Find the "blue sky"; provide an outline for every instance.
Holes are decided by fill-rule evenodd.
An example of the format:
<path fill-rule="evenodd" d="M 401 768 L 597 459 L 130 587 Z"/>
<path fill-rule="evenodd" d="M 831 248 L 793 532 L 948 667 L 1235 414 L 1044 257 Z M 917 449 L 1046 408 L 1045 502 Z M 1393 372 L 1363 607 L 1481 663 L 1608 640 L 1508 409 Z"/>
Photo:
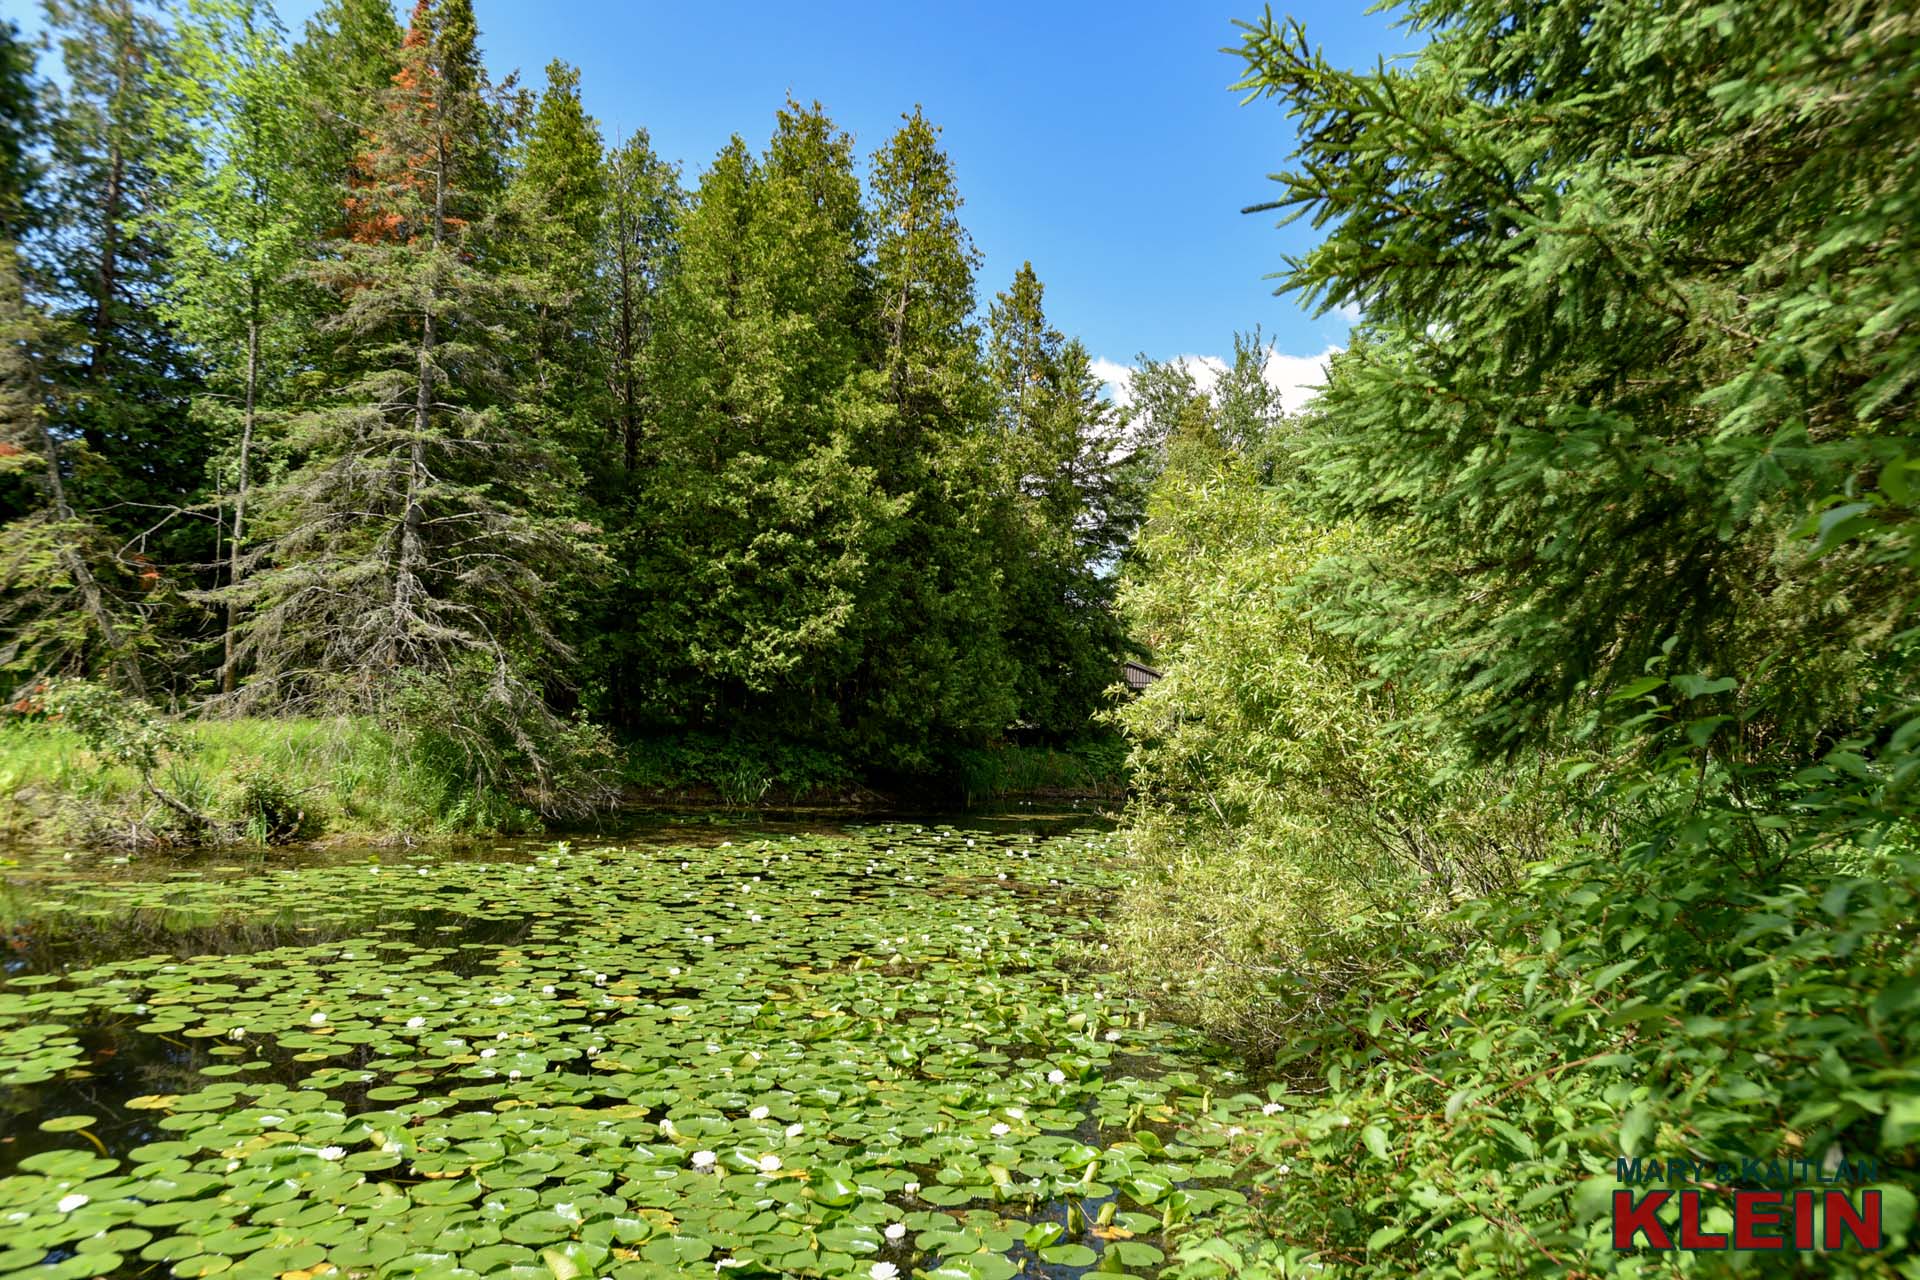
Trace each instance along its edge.
<path fill-rule="evenodd" d="M 1258 16 L 1256 0 L 1092 4 L 1034 0 L 957 5 L 891 2 L 661 4 L 618 0 L 475 0 L 485 54 L 496 74 L 515 68 L 537 86 L 546 63 L 557 56 L 582 68 L 584 99 L 610 137 L 645 125 L 662 155 L 681 161 L 689 184 L 733 132 L 759 148 L 785 95 L 819 100 L 868 153 L 917 102 L 942 128 L 967 204 L 963 215 L 986 259 L 979 281 L 982 307 L 1028 258 L 1042 277 L 1052 321 L 1116 367 L 1143 351 L 1158 358 L 1229 351 L 1232 331 L 1262 324 L 1281 352 L 1309 358 L 1345 341 L 1348 322 L 1335 314 L 1312 319 L 1263 278 L 1314 234 L 1303 225 L 1275 231 L 1272 217 L 1238 212 L 1273 192 L 1265 175 L 1283 163 L 1293 135 L 1281 108 L 1270 102 L 1242 106 L 1228 88 L 1243 64 L 1218 50 L 1238 40 L 1231 18 Z M 1407 37 L 1357 0 L 1296 0 L 1275 9 L 1299 16 L 1334 61 L 1357 65 L 1408 47 Z M 281 18 L 297 33 L 317 0 L 282 0 Z M 0 10 L 39 26 L 30 0 L 0 0 Z"/>

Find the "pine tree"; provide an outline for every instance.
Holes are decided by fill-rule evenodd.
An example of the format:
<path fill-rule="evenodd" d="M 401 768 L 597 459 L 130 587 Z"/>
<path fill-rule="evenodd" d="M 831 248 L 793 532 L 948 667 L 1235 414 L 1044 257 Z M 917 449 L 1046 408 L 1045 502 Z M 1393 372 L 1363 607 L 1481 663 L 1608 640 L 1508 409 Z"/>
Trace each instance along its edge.
<path fill-rule="evenodd" d="M 506 782 L 516 760 L 534 776 L 520 779 L 543 805 L 563 805 L 546 748 L 561 728 L 535 692 L 564 656 L 544 606 L 554 576 L 592 551 L 546 513 L 557 508 L 555 460 L 536 437 L 511 430 L 502 405 L 514 392 L 509 369 L 526 354 L 511 326 L 524 300 L 497 271 L 495 198 L 483 185 L 494 159 L 470 153 L 495 145 L 498 116 L 473 41 L 471 11 L 463 0 L 421 1 L 404 42 L 401 68 L 383 99 L 350 205 L 346 237 L 333 241 L 319 272 L 338 300 L 327 325 L 343 348 L 338 364 L 356 373 L 333 397 L 289 424 L 297 466 L 262 494 L 262 525 L 273 539 L 255 558 L 261 568 L 229 590 L 251 609 L 240 650 L 255 666 L 241 694 L 245 704 L 326 705 L 392 713 L 408 708 L 458 724 L 476 774 Z"/>
<path fill-rule="evenodd" d="M 34 310 L 24 294 L 18 256 L 12 244 L 0 243 L 0 482 L 24 485 L 29 495 L 20 514 L 0 527 L 0 662 L 0 670 L 29 681 L 49 675 L 110 676 L 135 694 L 145 689 L 136 649 L 147 639 L 142 619 L 126 606 L 103 575 L 118 575 L 111 542 L 99 525 L 76 510 L 69 495 L 75 463 L 96 463 L 83 440 L 63 440 L 54 419 L 60 391 L 45 376 L 44 354 L 51 344 L 53 324 Z"/>

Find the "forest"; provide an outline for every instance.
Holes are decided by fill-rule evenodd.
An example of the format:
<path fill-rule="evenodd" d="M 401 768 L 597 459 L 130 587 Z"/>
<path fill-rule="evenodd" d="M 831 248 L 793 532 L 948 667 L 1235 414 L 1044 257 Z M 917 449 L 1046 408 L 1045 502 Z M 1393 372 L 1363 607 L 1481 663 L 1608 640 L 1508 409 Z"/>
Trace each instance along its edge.
<path fill-rule="evenodd" d="M 799 783 L 951 777 L 971 750 L 1083 742 L 1131 646 L 1113 606 L 1114 565 L 1133 532 L 1161 445 L 1115 413 L 1082 345 L 1052 327 L 1031 266 L 983 299 L 957 184 L 936 125 L 915 108 L 866 156 L 817 103 L 781 105 L 763 148 L 736 137 L 694 181 L 655 154 L 644 131 L 609 140 L 583 109 L 578 72 L 556 61 L 539 89 L 489 77 L 468 3 L 418 4 L 402 23 L 383 0 L 331 0 L 295 39 L 262 3 L 193 3 L 165 16 L 127 0 L 49 7 L 56 79 L 13 30 L 4 49 L 7 413 L 0 509 L 1 660 L 15 714 L 43 715 L 80 681 L 114 696 L 97 729 L 137 754 L 135 713 L 218 721 L 325 719 L 405 734 L 490 815 L 580 819 L 606 804 L 628 746 L 644 766 L 748 769 Z"/>
<path fill-rule="evenodd" d="M 1894 0 L 1412 0 L 1390 7 L 1417 51 L 1358 70 L 1327 57 L 1306 25 L 1267 11 L 1224 31 L 1233 92 L 1276 123 L 1270 198 L 1244 213 L 1314 229 L 1308 249 L 1246 264 L 1298 305 L 1360 317 L 1305 409 L 1282 408 L 1260 330 L 1239 333 L 1221 376 L 1144 356 L 1116 408 L 1084 347 L 1051 325 L 1031 266 L 987 298 L 940 131 L 917 109 L 864 157 L 817 103 L 786 102 L 762 150 L 737 137 L 691 180 L 633 137 L 603 138 L 563 63 L 536 90 L 488 76 L 470 0 L 330 0 L 297 38 L 250 0 L 196 0 L 164 19 L 129 0 L 51 0 L 58 77 L 16 32 L 0 50 L 0 217 L 12 248 L 0 308 L 0 602 L 11 703 L 0 741 L 8 829 L 53 765 L 111 859 L 23 853 L 0 880 L 14 956 L 0 983 L 1 1161 L 3 1276 L 625 1280 L 716 1274 L 888 1279 L 1916 1275 L 1920 1229 L 1920 624 L 1920 11 Z M 945 778 L 1024 749 L 1123 771 L 1110 822 L 856 813 L 834 829 L 750 819 L 598 840 L 583 824 L 638 778 L 895 782 Z M 410 844 L 342 857 L 308 849 L 318 774 L 371 825 L 550 835 L 461 860 Z M 1621 1235 L 1630 1161 L 1681 1195 Z M 1132 697 L 1114 687 L 1128 658 L 1160 674 Z M 170 850 L 123 839 L 129 808 Z"/>

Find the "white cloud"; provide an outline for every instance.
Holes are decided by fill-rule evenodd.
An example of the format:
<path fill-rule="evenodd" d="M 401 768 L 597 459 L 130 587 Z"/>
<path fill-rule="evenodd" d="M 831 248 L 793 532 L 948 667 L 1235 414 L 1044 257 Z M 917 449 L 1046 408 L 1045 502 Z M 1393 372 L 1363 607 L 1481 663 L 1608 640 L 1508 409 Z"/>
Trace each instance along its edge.
<path fill-rule="evenodd" d="M 1345 320 L 1351 325 L 1359 323 L 1365 313 L 1358 302 L 1350 301 L 1333 308 L 1333 313 Z"/>
<path fill-rule="evenodd" d="M 1265 381 L 1278 392 L 1284 409 L 1290 413 L 1297 412 L 1310 401 L 1325 378 L 1329 360 L 1343 348 L 1330 345 L 1317 355 L 1287 355 L 1270 348 L 1264 370 Z M 1134 367 L 1102 358 L 1093 361 L 1092 370 L 1106 382 L 1109 395 L 1116 407 L 1125 407 L 1130 401 L 1130 381 Z M 1173 357 L 1173 361 L 1184 363 L 1201 391 L 1210 392 L 1220 377 L 1229 367 L 1228 361 L 1217 355 L 1189 354 Z"/>

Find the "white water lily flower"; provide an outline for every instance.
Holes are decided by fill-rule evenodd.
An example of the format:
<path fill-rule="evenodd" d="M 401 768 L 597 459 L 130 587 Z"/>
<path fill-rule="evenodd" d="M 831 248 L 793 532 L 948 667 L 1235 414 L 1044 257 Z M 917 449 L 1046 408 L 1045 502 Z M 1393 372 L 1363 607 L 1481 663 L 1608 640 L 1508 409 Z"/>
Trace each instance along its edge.
<path fill-rule="evenodd" d="M 479 1056 L 483 1058 L 492 1058 L 497 1056 L 497 1050 L 493 1048 L 487 1048 L 482 1050 Z"/>
<path fill-rule="evenodd" d="M 1109 1042 L 1115 1042 L 1121 1039 L 1121 1033 L 1117 1030 L 1110 1030 L 1105 1033 L 1104 1039 Z"/>
<path fill-rule="evenodd" d="M 407 1019 L 406 1026 L 411 1029 L 417 1029 L 425 1027 L 427 1020 L 422 1016 L 415 1016 Z"/>
<path fill-rule="evenodd" d="M 888 1225 L 885 1229 L 883 1234 L 889 1241 L 898 1241 L 904 1238 L 907 1233 L 907 1227 L 902 1223 L 896 1222 Z"/>
<path fill-rule="evenodd" d="M 596 973 L 594 977 L 594 982 L 596 986 L 602 986 L 606 985 L 607 979 L 607 975 L 603 973 Z"/>
<path fill-rule="evenodd" d="M 701 1150 L 693 1153 L 691 1160 L 692 1166 L 697 1170 L 703 1170 L 713 1167 L 718 1159 L 716 1153 L 708 1150 Z"/>
<path fill-rule="evenodd" d="M 236 1026 L 228 1030 L 227 1034 L 230 1039 L 236 1040 L 243 1039 L 246 1034 L 245 1028 Z"/>
<path fill-rule="evenodd" d="M 1046 1078 L 1049 1083 L 1056 1085 L 1064 1084 L 1066 1080 L 1065 1072 L 1057 1068 L 1049 1071 Z"/>
<path fill-rule="evenodd" d="M 1291 1167 L 1287 1164 L 1283 1164 L 1278 1167 L 1276 1171 L 1280 1176 L 1285 1176 L 1291 1173 Z"/>
<path fill-rule="evenodd" d="M 552 996 L 556 994 L 556 987 L 550 984 L 544 985 L 541 989 L 542 994 L 546 996 Z"/>
<path fill-rule="evenodd" d="M 770 1114 L 769 1108 L 765 1106 L 758 1106 L 751 1109 L 749 1113 L 749 1118 L 756 1121 L 766 1119 Z"/>
<path fill-rule="evenodd" d="M 872 1280 L 896 1280 L 900 1273 L 898 1268 L 894 1263 L 882 1261 L 872 1264 L 868 1273 Z"/>
<path fill-rule="evenodd" d="M 326 1014 L 322 1012 L 316 1012 L 310 1016 L 308 1021 L 311 1026 L 317 1027 L 325 1024 L 327 1020 Z"/>
<path fill-rule="evenodd" d="M 674 1135 L 676 1131 L 672 1122 L 670 1119 L 662 1119 L 658 1126 L 660 1133 L 670 1136 Z"/>
<path fill-rule="evenodd" d="M 794 1138 L 800 1136 L 804 1131 L 804 1124 L 797 1122 L 789 1124 L 786 1128 L 785 1133 L 788 1138 Z"/>
<path fill-rule="evenodd" d="M 701 939 L 702 943 L 712 945 L 715 941 L 715 937 L 712 935 L 704 935 Z"/>
<path fill-rule="evenodd" d="M 508 1074 L 510 1080 L 517 1080 L 521 1078 L 521 1072 L 518 1070 L 510 1070 Z"/>
<path fill-rule="evenodd" d="M 1010 1126 L 1004 1123 L 996 1123 L 989 1131 L 992 1136 L 998 1137 L 1005 1136 L 1011 1132 Z"/>
<path fill-rule="evenodd" d="M 1004 872 L 1000 872 L 997 877 L 999 880 L 1004 881 L 1008 879 L 1008 875 Z"/>
<path fill-rule="evenodd" d="M 1275 1102 L 1268 1102 L 1261 1107 L 1262 1114 L 1270 1116 L 1286 1110 L 1282 1104 Z"/>
<path fill-rule="evenodd" d="M 84 1194 L 75 1192 L 67 1195 L 57 1202 L 56 1209 L 62 1213 L 69 1213 L 81 1207 L 90 1202 L 90 1197 Z"/>
<path fill-rule="evenodd" d="M 327 1160 L 340 1160 L 346 1153 L 344 1148 L 336 1145 L 330 1145 L 319 1149 L 316 1154 L 321 1158 Z"/>
<path fill-rule="evenodd" d="M 782 1160 L 776 1155 L 768 1154 L 760 1157 L 757 1163 L 760 1170 L 765 1173 L 777 1172 L 782 1166 Z"/>
<path fill-rule="evenodd" d="M 921 1189 L 921 1184 L 916 1181 L 911 1181 L 903 1185 L 902 1189 L 904 1193 L 911 1196 L 918 1194 Z"/>

